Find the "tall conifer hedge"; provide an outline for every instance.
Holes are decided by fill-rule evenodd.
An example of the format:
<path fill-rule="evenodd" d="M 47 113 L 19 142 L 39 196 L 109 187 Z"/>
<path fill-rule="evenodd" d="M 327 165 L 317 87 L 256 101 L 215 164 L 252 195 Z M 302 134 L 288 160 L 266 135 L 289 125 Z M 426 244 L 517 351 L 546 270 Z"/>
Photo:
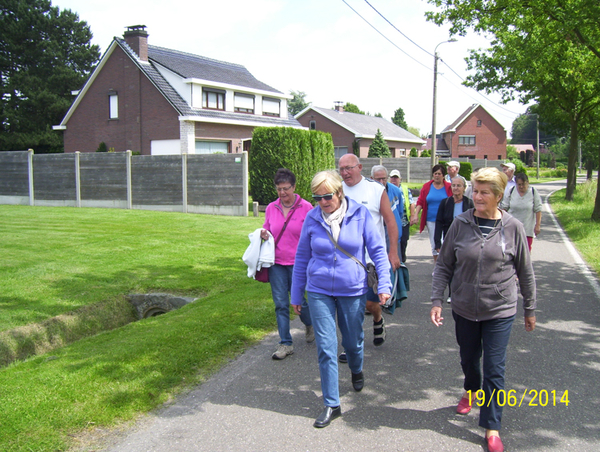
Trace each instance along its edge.
<path fill-rule="evenodd" d="M 330 134 L 318 131 L 311 131 L 293 128 L 269 127 L 259 127 L 254 129 L 251 146 L 249 153 L 249 174 L 250 190 L 253 200 L 264 206 L 278 198 L 272 179 L 279 168 L 286 168 L 292 171 L 296 176 L 296 193 L 308 201 L 312 202 L 310 183 L 315 174 L 320 171 L 335 168 L 334 148 L 332 139 Z"/>

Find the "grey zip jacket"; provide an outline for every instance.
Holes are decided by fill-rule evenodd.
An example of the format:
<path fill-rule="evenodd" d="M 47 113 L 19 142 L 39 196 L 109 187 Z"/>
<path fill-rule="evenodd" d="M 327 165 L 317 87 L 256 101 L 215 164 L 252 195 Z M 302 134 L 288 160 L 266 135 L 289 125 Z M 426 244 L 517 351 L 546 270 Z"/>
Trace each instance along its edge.
<path fill-rule="evenodd" d="M 506 318 L 516 314 L 518 297 L 517 278 L 524 301 L 525 317 L 535 316 L 536 298 L 535 278 L 526 236 L 522 223 L 506 212 L 502 212 L 502 219 L 485 239 L 475 221 L 473 208 L 455 218 L 445 238 L 434 270 L 431 299 L 434 306 L 441 307 L 444 299 L 444 291 L 451 277 L 452 302 L 451 307 L 455 313 L 471 321 L 484 321 L 492 319 Z"/>

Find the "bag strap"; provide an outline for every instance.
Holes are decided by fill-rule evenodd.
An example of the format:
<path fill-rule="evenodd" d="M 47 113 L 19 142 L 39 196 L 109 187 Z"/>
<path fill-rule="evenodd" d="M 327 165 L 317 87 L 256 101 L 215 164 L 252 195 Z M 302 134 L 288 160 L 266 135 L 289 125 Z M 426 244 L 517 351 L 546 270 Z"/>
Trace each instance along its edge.
<path fill-rule="evenodd" d="M 288 222 L 291 218 L 296 209 L 295 207 L 297 203 L 297 200 L 292 207 L 292 208 L 289 213 L 279 234 L 276 240 L 275 241 L 275 247 L 277 247 L 277 245 L 283 234 L 287 226 Z"/>
<path fill-rule="evenodd" d="M 325 229 L 326 232 L 329 238 L 335 246 L 336 248 L 362 266 L 365 270 L 366 271 L 368 271 L 364 264 L 361 262 L 354 256 L 349 253 L 338 244 L 333 238 L 327 229 Z"/>

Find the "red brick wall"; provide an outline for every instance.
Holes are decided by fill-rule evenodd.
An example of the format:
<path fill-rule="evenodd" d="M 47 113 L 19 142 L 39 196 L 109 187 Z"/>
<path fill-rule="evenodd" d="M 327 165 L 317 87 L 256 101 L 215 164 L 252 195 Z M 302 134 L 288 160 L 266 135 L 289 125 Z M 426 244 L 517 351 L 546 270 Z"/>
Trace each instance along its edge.
<path fill-rule="evenodd" d="M 244 150 L 242 140 L 251 139 L 254 127 L 248 126 L 221 124 L 217 124 L 202 122 L 195 122 L 195 136 L 197 140 L 231 141 L 229 151 L 231 153 L 239 153 Z"/>
<path fill-rule="evenodd" d="M 487 158 L 493 160 L 506 158 L 506 147 L 507 145 L 506 132 L 498 122 L 481 107 L 479 107 L 458 127 L 456 133 L 448 133 L 444 134 L 444 138 L 452 152 L 452 158 L 464 157 L 468 156 L 472 158 L 480 159 Z M 475 145 L 459 145 L 459 137 L 464 135 L 475 136 Z M 477 126 L 478 120 L 481 120 L 481 126 Z"/>
<path fill-rule="evenodd" d="M 296 119 L 305 127 L 310 128 L 310 121 L 316 121 L 316 130 L 331 133 L 334 146 L 339 147 L 347 147 L 349 152 L 352 152 L 355 136 L 344 128 L 338 125 L 322 115 L 313 110 L 310 110 L 301 117 Z M 370 140 L 367 146 L 367 153 L 368 151 L 368 147 L 371 143 Z M 363 143 L 364 139 L 361 143 L 361 150 Z"/>
<path fill-rule="evenodd" d="M 138 151 L 147 155 L 151 154 L 150 140 L 180 139 L 178 114 L 175 110 L 122 50 L 117 46 L 110 56 L 67 123 L 64 133 L 65 152 L 94 152 L 102 141 L 119 153 L 126 150 Z M 109 91 L 117 91 L 119 119 L 109 120 Z"/>

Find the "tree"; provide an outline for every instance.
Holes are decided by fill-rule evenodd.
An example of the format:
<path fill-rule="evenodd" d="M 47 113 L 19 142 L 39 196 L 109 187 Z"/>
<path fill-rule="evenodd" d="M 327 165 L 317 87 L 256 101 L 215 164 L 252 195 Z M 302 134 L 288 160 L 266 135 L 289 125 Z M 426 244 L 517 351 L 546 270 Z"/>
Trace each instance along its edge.
<path fill-rule="evenodd" d="M 375 117 L 383 118 L 383 115 L 380 113 L 375 113 L 374 116 Z"/>
<path fill-rule="evenodd" d="M 472 51 L 467 61 L 469 69 L 477 71 L 468 77 L 466 84 L 487 92 L 499 91 L 504 101 L 512 100 L 518 97 L 524 104 L 536 99 L 539 104 L 539 113 L 546 121 L 568 124 L 570 139 L 566 199 L 572 200 L 576 185 L 577 140 L 580 129 L 600 106 L 600 84 L 596 75 L 600 69 L 600 33 L 589 25 L 590 20 L 595 21 L 600 11 L 598 3 L 585 0 L 571 0 L 564 2 L 541 0 L 530 0 L 524 3 L 513 0 L 490 0 L 483 3 L 479 0 L 429 0 L 434 4 L 444 7 L 441 12 L 428 14 L 428 18 L 438 23 L 448 22 L 452 24 L 451 33 L 465 34 L 468 27 L 493 37 L 490 49 Z M 594 16 L 585 16 L 592 11 Z"/>
<path fill-rule="evenodd" d="M 297 91 L 291 90 L 289 94 L 293 97 L 288 103 L 288 111 L 294 116 L 303 110 L 307 107 L 311 105 L 311 103 L 305 101 L 306 94 L 302 91 Z"/>
<path fill-rule="evenodd" d="M 405 130 L 407 130 L 414 135 L 418 137 L 420 137 L 421 136 L 420 131 L 421 130 L 415 127 L 410 126 Z"/>
<path fill-rule="evenodd" d="M 354 104 L 350 103 L 346 103 L 343 107 L 344 111 L 365 115 L 365 112 L 361 110 Z"/>
<path fill-rule="evenodd" d="M 384 139 L 383 135 L 379 129 L 378 129 L 372 144 L 370 145 L 368 155 L 369 158 L 376 157 L 391 157 L 391 153 L 389 148 L 387 144 Z"/>
<path fill-rule="evenodd" d="M 398 108 L 394 113 L 394 115 L 391 119 L 392 122 L 398 126 L 406 130 L 408 130 L 408 126 L 405 120 L 405 114 L 402 108 Z"/>
<path fill-rule="evenodd" d="M 520 115 L 513 121 L 511 133 L 511 143 L 516 144 L 531 144 L 535 147 L 537 144 L 537 119 L 535 114 L 530 114 L 526 113 Z M 540 122 L 540 127 L 539 136 L 540 142 L 546 142 L 553 137 L 548 134 L 544 131 L 544 123 Z"/>
<path fill-rule="evenodd" d="M 62 134 L 52 130 L 52 126 L 60 123 L 72 102 L 71 91 L 81 88 L 100 55 L 98 46 L 90 44 L 92 34 L 86 22 L 80 21 L 78 15 L 68 9 L 61 11 L 47 0 L 4 0 L 0 9 L 0 28 L 2 32 L 0 43 L 0 150 L 20 150 L 31 148 L 39 152 L 50 151 L 62 151 Z"/>
<path fill-rule="evenodd" d="M 412 148 L 411 148 L 409 156 L 412 157 L 418 157 L 418 152 L 416 148 L 414 147 Z"/>
<path fill-rule="evenodd" d="M 422 151 L 420 157 L 431 157 L 431 151 L 430 149 L 426 149 Z"/>

